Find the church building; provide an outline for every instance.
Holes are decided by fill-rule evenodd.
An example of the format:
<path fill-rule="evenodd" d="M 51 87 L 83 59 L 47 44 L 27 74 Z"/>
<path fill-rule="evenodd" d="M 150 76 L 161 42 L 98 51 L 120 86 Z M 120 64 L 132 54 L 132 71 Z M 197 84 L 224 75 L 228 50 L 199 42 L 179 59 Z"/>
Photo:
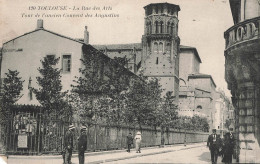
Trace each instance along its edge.
<path fill-rule="evenodd" d="M 200 73 L 200 63 L 202 63 L 198 52 L 195 47 L 180 45 L 180 39 L 178 35 L 178 13 L 181 8 L 177 5 L 166 3 L 153 3 L 155 4 L 150 4 L 144 7 L 145 12 L 144 25 L 144 34 L 141 43 L 104 45 L 92 45 L 96 48 L 104 53 L 111 58 L 118 57 L 126 57 L 127 63 L 126 67 L 133 72 L 137 74 L 141 71 L 143 71 L 144 75 L 150 78 L 155 77 L 159 79 L 164 91 L 162 96 L 164 96 L 166 92 L 171 91 L 175 97 L 175 103 L 179 105 L 179 114 L 187 116 L 199 115 L 203 117 L 207 117 L 209 120 L 214 118 L 212 111 L 214 107 L 214 97 L 216 85 L 211 75 L 203 74 Z"/>
<path fill-rule="evenodd" d="M 40 59 L 46 56 L 51 56 L 60 57 L 60 61 L 58 67 L 62 68 L 62 77 L 61 79 L 64 90 L 70 90 L 74 77 L 79 75 L 78 69 L 82 66 L 80 60 L 83 53 L 83 47 L 91 49 L 102 54 L 102 58 L 111 59 L 118 57 L 125 58 L 127 61 L 125 67 L 135 75 L 142 73 L 149 78 L 158 78 L 163 90 L 163 96 L 170 91 L 175 98 L 175 104 L 179 105 L 179 114 L 183 115 L 192 116 L 196 114 L 207 117 L 210 120 L 211 113 L 210 112 L 214 107 L 214 92 L 216 85 L 211 75 L 201 74 L 199 70 L 201 60 L 196 48 L 188 46 L 180 45 L 180 39 L 178 33 L 179 23 L 178 14 L 181 8 L 177 5 L 168 3 L 152 3 L 144 7 L 145 16 L 144 19 L 144 32 L 142 39 L 139 43 L 101 45 L 93 45 L 89 44 L 89 33 L 85 26 L 84 39 L 75 39 L 47 30 L 43 26 L 43 20 L 38 20 L 37 28 L 33 31 L 17 37 L 3 44 L 1 72 L 1 78 L 10 69 L 18 69 L 24 81 L 23 94 L 17 103 L 24 105 L 39 105 L 35 97 L 30 96 L 30 88 L 37 86 L 35 78 L 38 76 L 37 68 L 41 67 Z"/>

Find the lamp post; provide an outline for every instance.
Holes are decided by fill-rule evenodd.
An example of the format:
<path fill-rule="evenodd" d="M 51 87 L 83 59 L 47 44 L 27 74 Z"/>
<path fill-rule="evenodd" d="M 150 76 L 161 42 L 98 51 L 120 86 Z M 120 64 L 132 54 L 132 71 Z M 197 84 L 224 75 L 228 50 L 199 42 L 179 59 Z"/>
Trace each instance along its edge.
<path fill-rule="evenodd" d="M 184 128 L 185 132 L 184 141 L 184 146 L 186 146 L 186 124 L 187 122 L 185 117 L 184 122 Z"/>

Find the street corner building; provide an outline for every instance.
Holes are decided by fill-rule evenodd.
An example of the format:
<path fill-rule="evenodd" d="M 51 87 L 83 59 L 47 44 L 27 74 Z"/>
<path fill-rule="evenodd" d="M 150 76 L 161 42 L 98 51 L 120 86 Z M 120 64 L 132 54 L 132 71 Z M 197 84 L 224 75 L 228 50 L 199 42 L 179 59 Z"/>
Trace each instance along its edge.
<path fill-rule="evenodd" d="M 45 57 L 54 56 L 60 60 L 56 67 L 61 69 L 61 83 L 64 91 L 71 90 L 71 85 L 76 78 L 80 76 L 79 69 L 83 67 L 81 60 L 83 56 L 87 56 L 91 54 L 100 55 L 100 61 L 106 70 L 107 63 L 117 57 L 126 58 L 127 61 L 125 66 L 120 68 L 125 70 L 125 74 L 137 77 L 141 71 L 149 78 L 158 78 L 163 90 L 163 95 L 170 90 L 175 98 L 175 102 L 179 107 L 179 115 L 192 116 L 197 115 L 207 118 L 211 128 L 219 127 L 220 121 L 216 123 L 213 122 L 217 112 L 216 104 L 219 102 L 223 103 L 223 97 L 219 96 L 216 90 L 216 85 L 211 75 L 200 73 L 200 66 L 201 60 L 198 52 L 195 47 L 180 45 L 180 39 L 178 33 L 179 26 L 178 13 L 181 8 L 177 5 L 166 3 L 152 3 L 144 7 L 145 16 L 144 19 L 144 33 L 139 43 L 96 45 L 89 44 L 89 33 L 86 25 L 83 39 L 76 39 L 45 29 L 43 25 L 43 20 L 38 20 L 36 29 L 30 32 L 24 34 L 4 43 L 2 47 L 1 66 L 1 80 L 9 70 L 17 70 L 21 73 L 19 75 L 24 80 L 22 93 L 20 99 L 15 103 L 14 118 L 22 119 L 29 118 L 35 119 L 34 117 L 38 118 L 39 108 L 40 104 L 32 93 L 31 88 L 37 88 L 36 78 L 39 74 L 38 68 L 41 67 L 41 60 Z M 41 145 L 34 146 L 35 151 L 41 151 Z M 37 121 L 32 120 L 34 127 L 37 128 Z M 16 151 L 18 145 L 12 144 L 12 148 Z M 17 130 L 20 134 L 20 125 Z M 33 139 L 38 140 L 35 136 Z M 22 117 L 20 112 L 23 112 Z M 215 99 L 222 99 L 217 101 Z"/>
<path fill-rule="evenodd" d="M 225 78 L 228 84 L 228 89 L 231 90 L 233 104 L 235 108 L 235 112 L 236 122 L 235 129 L 237 133 L 237 144 L 239 152 L 238 161 L 244 163 L 260 163 L 260 144 L 260 109 L 260 58 L 260 0 L 230 0 L 230 6 L 233 18 L 234 25 L 225 31 L 224 36 L 226 41 L 225 50 Z"/>

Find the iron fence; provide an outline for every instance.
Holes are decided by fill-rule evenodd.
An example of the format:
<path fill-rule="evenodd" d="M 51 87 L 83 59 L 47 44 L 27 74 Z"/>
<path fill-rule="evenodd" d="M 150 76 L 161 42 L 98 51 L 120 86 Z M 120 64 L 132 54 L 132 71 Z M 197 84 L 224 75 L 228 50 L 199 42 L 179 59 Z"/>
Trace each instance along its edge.
<path fill-rule="evenodd" d="M 63 150 L 64 136 L 70 123 L 59 120 L 51 120 L 43 119 L 38 115 L 27 115 L 25 116 L 13 117 L 8 127 L 2 127 L 1 130 L 6 134 L 1 136 L 6 149 L 6 154 L 28 154 L 32 155 L 47 154 L 60 154 Z M 137 127 L 125 126 L 110 126 L 103 124 L 92 124 L 88 126 L 87 137 L 88 135 L 88 140 L 87 151 L 98 151 L 118 149 L 126 149 L 126 137 L 130 132 L 134 135 L 137 131 L 142 131 L 142 147 L 157 146 L 162 144 L 162 137 L 165 144 L 173 144 L 184 143 L 186 138 L 186 143 L 197 142 L 206 142 L 209 133 L 187 131 L 175 129 L 170 129 L 162 135 L 161 130 L 143 126 L 141 130 Z M 74 151 L 77 151 L 77 139 L 79 135 L 81 124 L 80 122 L 72 122 L 76 128 L 74 138 Z"/>

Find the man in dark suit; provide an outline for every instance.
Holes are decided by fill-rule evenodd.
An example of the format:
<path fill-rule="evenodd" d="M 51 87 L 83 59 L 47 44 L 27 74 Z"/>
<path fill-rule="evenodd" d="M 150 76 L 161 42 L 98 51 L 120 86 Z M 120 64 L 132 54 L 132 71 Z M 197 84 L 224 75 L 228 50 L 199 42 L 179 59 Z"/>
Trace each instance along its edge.
<path fill-rule="evenodd" d="M 84 164 L 85 158 L 84 154 L 86 149 L 87 149 L 87 136 L 86 132 L 87 128 L 84 126 L 81 127 L 81 132 L 80 136 L 78 140 L 78 152 L 79 164 Z"/>
<path fill-rule="evenodd" d="M 133 143 L 133 137 L 131 133 L 129 133 L 129 135 L 127 137 L 127 145 L 128 147 L 127 152 L 131 153 L 130 152 L 131 146 Z"/>
<path fill-rule="evenodd" d="M 210 134 L 208 138 L 207 145 L 209 148 L 211 154 L 211 158 L 212 164 L 216 164 L 217 162 L 218 155 L 219 153 L 219 149 L 221 144 L 221 140 L 219 135 L 216 134 L 216 129 L 213 129 L 212 132 L 211 136 Z"/>
<path fill-rule="evenodd" d="M 69 128 L 70 129 L 66 132 L 64 140 L 64 147 L 65 151 L 64 149 L 65 155 L 64 153 L 65 164 L 71 164 L 71 159 L 73 147 L 73 140 L 75 127 L 72 125 L 70 125 Z"/>

